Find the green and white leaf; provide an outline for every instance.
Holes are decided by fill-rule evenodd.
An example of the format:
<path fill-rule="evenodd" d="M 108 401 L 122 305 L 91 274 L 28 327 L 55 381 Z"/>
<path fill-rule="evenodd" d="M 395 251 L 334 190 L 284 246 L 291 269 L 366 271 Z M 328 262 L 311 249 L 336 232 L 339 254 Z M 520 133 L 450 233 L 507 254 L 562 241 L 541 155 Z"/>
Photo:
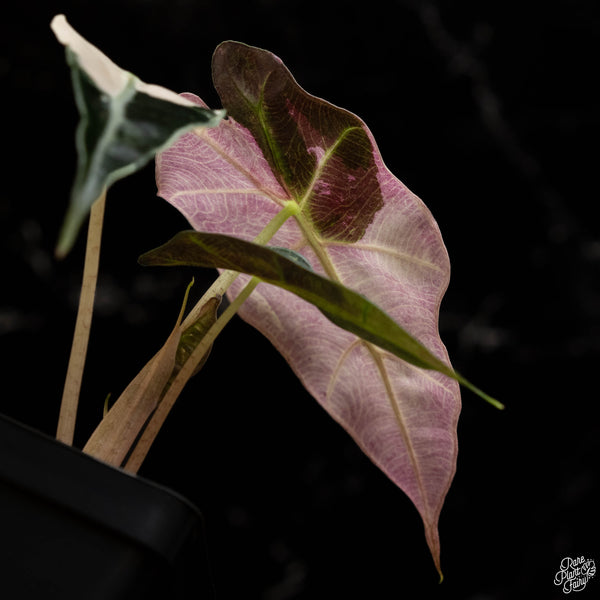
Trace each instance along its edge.
<path fill-rule="evenodd" d="M 76 135 L 78 164 L 69 207 L 60 235 L 56 252 L 58 256 L 65 256 L 72 247 L 81 226 L 94 202 L 112 183 L 140 169 L 152 159 L 158 151 L 164 150 L 182 134 L 195 128 L 217 126 L 226 113 L 222 110 L 210 110 L 200 107 L 172 91 L 157 85 L 146 84 L 134 75 L 120 68 L 73 29 L 62 14 L 53 19 L 51 26 L 57 38 L 66 48 L 66 57 L 71 70 L 75 99 L 81 118 Z"/>

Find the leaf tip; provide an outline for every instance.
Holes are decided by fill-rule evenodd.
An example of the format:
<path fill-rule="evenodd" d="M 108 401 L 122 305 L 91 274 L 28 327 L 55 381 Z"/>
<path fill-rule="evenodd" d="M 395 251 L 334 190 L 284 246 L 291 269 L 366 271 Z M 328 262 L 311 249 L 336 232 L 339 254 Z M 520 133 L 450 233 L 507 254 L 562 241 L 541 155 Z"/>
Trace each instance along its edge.
<path fill-rule="evenodd" d="M 56 260 L 62 260 L 68 255 L 72 248 L 75 242 L 76 235 L 71 231 L 67 231 L 67 227 L 65 226 L 59 237 L 54 251 L 54 255 Z"/>
<path fill-rule="evenodd" d="M 64 14 L 60 13 L 55 15 L 50 22 L 50 28 L 61 45 L 67 46 L 72 38 L 77 35 L 67 20 Z"/>
<path fill-rule="evenodd" d="M 496 399 L 486 394 L 480 390 L 475 389 L 474 391 L 483 399 L 490 404 L 495 408 L 499 410 L 505 410 L 505 405 Z"/>
<path fill-rule="evenodd" d="M 499 410 L 504 410 L 506 406 L 496 399 L 486 393 L 477 387 L 468 380 L 458 373 L 454 371 L 454 378 L 461 384 L 494 407 Z"/>

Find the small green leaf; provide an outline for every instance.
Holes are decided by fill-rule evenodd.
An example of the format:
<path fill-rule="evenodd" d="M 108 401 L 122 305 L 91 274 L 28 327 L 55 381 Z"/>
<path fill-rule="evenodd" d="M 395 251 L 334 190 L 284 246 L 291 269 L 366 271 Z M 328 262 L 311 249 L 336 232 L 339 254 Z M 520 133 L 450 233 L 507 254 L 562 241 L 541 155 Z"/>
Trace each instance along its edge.
<path fill-rule="evenodd" d="M 60 234 L 56 252 L 57 256 L 65 256 L 72 247 L 78 232 L 93 203 L 112 183 L 140 169 L 152 159 L 157 152 L 166 148 L 180 135 L 196 127 L 211 127 L 217 125 L 226 113 L 221 110 L 210 110 L 197 106 L 165 88 L 146 84 L 130 73 L 122 70 L 72 29 L 60 14 L 52 21 L 52 27 L 60 42 L 66 46 L 66 57 L 71 70 L 75 99 L 81 118 L 76 135 L 78 162 L 69 208 Z"/>
<path fill-rule="evenodd" d="M 290 260 L 300 266 L 311 271 L 313 270 L 310 263 L 303 255 L 298 252 L 285 247 L 273 246 L 269 246 L 270 249 L 276 252 L 282 256 Z"/>
<path fill-rule="evenodd" d="M 479 390 L 450 367 L 436 357 L 424 346 L 407 332 L 382 310 L 363 296 L 336 282 L 319 275 L 285 256 L 279 251 L 229 236 L 193 231 L 182 231 L 162 246 L 142 255 L 138 261 L 145 266 L 188 266 L 225 268 L 253 275 L 265 282 L 286 289 L 319 308 L 324 315 L 337 325 L 386 350 L 405 361 L 418 367 L 438 371 L 458 381 L 498 408 L 503 408 L 500 403 Z"/>
<path fill-rule="evenodd" d="M 198 318 L 193 324 L 183 331 L 177 350 L 175 366 L 169 382 L 170 383 L 181 369 L 194 350 L 204 337 L 207 332 L 217 319 L 217 310 L 221 302 L 221 297 L 215 296 L 207 301 L 203 306 Z M 211 345 L 194 371 L 194 375 L 200 371 L 206 362 L 211 350 Z"/>

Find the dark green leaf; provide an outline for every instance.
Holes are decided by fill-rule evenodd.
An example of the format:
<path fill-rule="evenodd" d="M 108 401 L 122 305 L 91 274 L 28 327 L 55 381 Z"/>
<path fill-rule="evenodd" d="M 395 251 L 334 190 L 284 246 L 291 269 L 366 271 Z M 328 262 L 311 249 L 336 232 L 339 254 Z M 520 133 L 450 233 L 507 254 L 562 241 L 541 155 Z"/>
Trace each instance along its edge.
<path fill-rule="evenodd" d="M 221 302 L 221 297 L 213 297 L 206 302 L 197 320 L 182 333 L 176 356 L 175 367 L 171 376 L 169 383 L 173 380 L 194 350 L 204 337 L 207 332 L 215 322 L 217 317 L 217 310 Z M 211 349 L 210 347 L 194 370 L 194 375 L 200 371 L 206 362 L 210 353 Z"/>
<path fill-rule="evenodd" d="M 363 296 L 334 281 L 327 279 L 287 258 L 278 251 L 233 237 L 195 231 L 182 231 L 162 246 L 141 256 L 138 262 L 146 266 L 188 266 L 224 268 L 254 275 L 263 281 L 287 290 L 316 306 L 335 324 L 388 351 L 409 363 L 421 368 L 433 369 L 457 380 L 497 406 L 499 403 L 476 388 L 435 356 L 383 311 Z"/>
<path fill-rule="evenodd" d="M 58 256 L 66 255 L 75 241 L 77 234 L 93 203 L 112 183 L 138 170 L 150 161 L 158 151 L 165 149 L 180 135 L 196 127 L 211 127 L 217 125 L 225 114 L 222 110 L 215 111 L 196 106 L 164 88 L 143 83 L 133 75 L 120 69 L 72 29 L 60 15 L 53 22 L 53 28 L 62 43 L 66 44 L 66 57 L 71 70 L 75 99 L 81 117 L 76 136 L 78 164 L 69 207 L 60 235 L 56 252 Z M 86 66 L 97 71 L 88 73 Z"/>

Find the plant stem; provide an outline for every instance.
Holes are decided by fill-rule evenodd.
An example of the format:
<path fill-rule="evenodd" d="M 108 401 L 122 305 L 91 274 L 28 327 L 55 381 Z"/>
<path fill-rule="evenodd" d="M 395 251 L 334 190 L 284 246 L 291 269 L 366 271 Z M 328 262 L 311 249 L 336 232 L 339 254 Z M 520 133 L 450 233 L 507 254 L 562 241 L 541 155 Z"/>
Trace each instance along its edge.
<path fill-rule="evenodd" d="M 223 296 L 227 290 L 240 273 L 226 270 L 219 276 L 192 309 L 182 324 L 182 331 L 191 326 L 198 318 L 205 303 L 211 298 L 218 296 Z M 288 201 L 284 206 L 255 238 L 253 243 L 264 245 L 272 238 L 290 216 L 296 215 L 300 211 L 298 204 L 294 201 Z"/>
<path fill-rule="evenodd" d="M 222 297 L 233 282 L 238 277 L 239 272 L 227 270 L 222 272 L 192 309 L 181 325 L 182 331 L 184 331 L 196 322 L 204 306 L 209 299 L 217 296 Z"/>
<path fill-rule="evenodd" d="M 106 196 L 106 189 L 94 203 L 91 208 L 80 297 L 71 351 L 62 398 L 56 438 L 61 442 L 72 445 L 73 441 L 78 403 L 89 339 L 98 273 L 102 231 Z"/>
<path fill-rule="evenodd" d="M 174 404 L 187 382 L 193 375 L 196 366 L 208 350 L 216 338 L 260 282 L 259 278 L 253 277 L 216 321 L 193 351 L 169 387 L 165 395 L 150 419 L 139 440 L 132 452 L 124 468 L 129 472 L 136 473 L 146 456 L 150 448 Z"/>
<path fill-rule="evenodd" d="M 149 421 L 132 452 L 124 468 L 128 471 L 136 473 L 148 453 L 149 449 L 178 397 L 189 379 L 192 377 L 197 365 L 225 326 L 237 312 L 242 304 L 250 295 L 260 281 L 257 277 L 253 277 L 212 326 L 191 354 L 169 387 Z M 223 296 L 235 279 L 240 275 L 236 271 L 224 271 L 215 281 L 196 304 L 184 321 L 181 326 L 182 331 L 194 324 L 208 300 L 216 296 Z M 288 218 L 299 213 L 300 209 L 296 201 L 288 201 L 255 238 L 254 243 L 265 245 L 275 234 Z"/>
<path fill-rule="evenodd" d="M 264 245 L 273 237 L 289 217 L 296 215 L 300 213 L 300 208 L 296 201 L 291 200 L 286 202 L 283 207 L 254 239 L 254 243 Z"/>

